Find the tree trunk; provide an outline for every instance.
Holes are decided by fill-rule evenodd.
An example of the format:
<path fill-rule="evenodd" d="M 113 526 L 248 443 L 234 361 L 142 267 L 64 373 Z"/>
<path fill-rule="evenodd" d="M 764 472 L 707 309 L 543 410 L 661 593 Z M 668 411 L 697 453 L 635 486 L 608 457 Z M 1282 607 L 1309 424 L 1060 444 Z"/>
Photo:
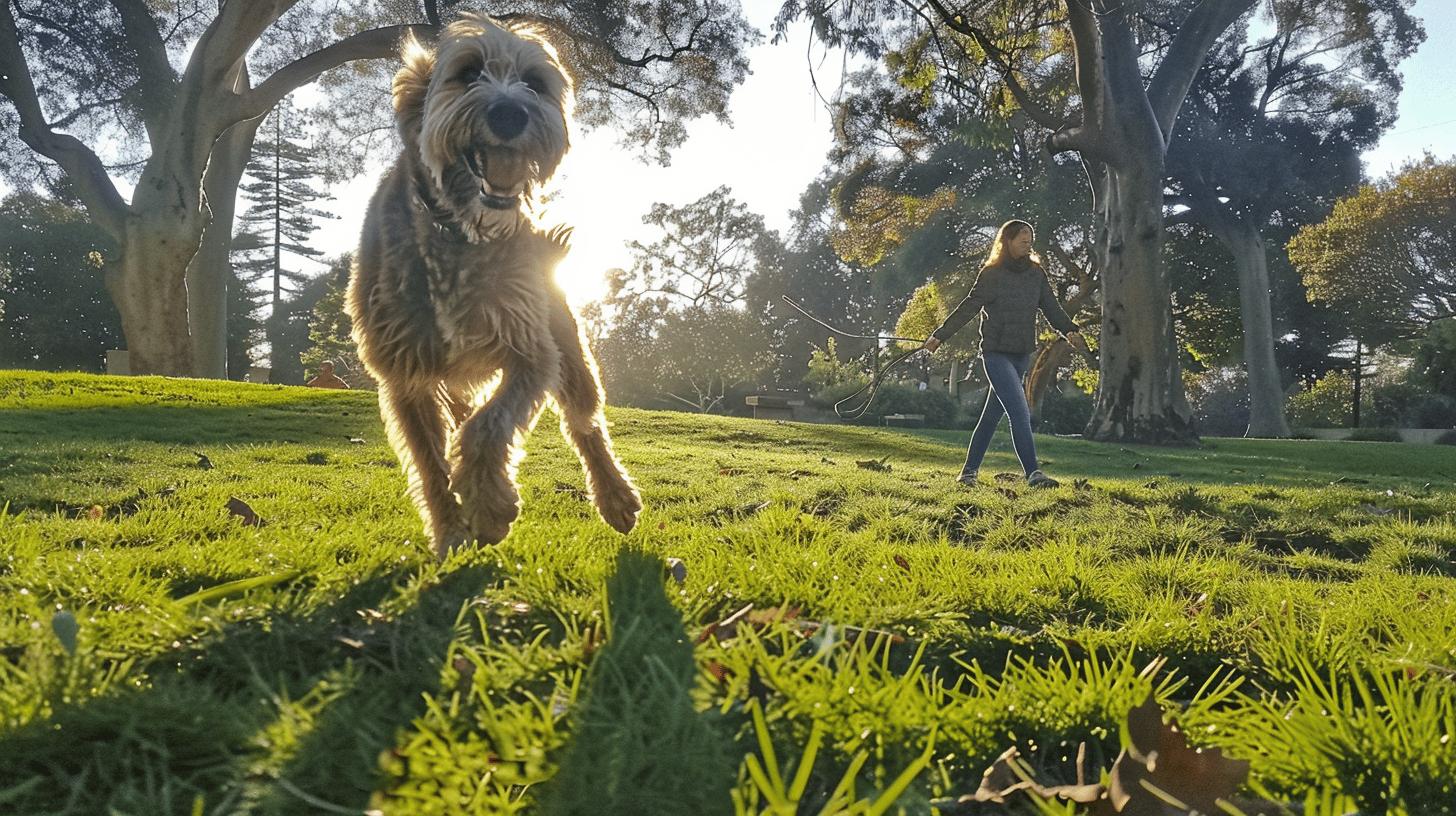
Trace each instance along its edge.
<path fill-rule="evenodd" d="M 1102 271 L 1101 289 L 1103 298 L 1099 383 L 1094 412 L 1084 435 L 1089 439 L 1157 444 L 1190 444 L 1197 439 L 1183 387 L 1174 334 L 1170 292 L 1162 264 L 1163 226 L 1162 197 L 1163 165 L 1161 151 L 1151 156 L 1123 155 L 1122 166 L 1104 165 L 1094 178 L 1094 251 Z M 1137 149 L 1128 144 L 1128 155 Z"/>
<path fill-rule="evenodd" d="M 1042 347 L 1031 367 L 1025 386 L 1025 390 L 1028 406 L 1033 416 L 1038 416 L 1040 404 L 1050 387 L 1055 381 L 1057 372 L 1070 361 L 1072 350 L 1070 344 L 1063 339 L 1058 338 Z"/>
<path fill-rule="evenodd" d="M 127 346 L 131 373 L 189 377 L 193 372 L 192 344 L 188 324 L 188 296 L 185 281 L 187 267 L 197 247 L 196 235 L 187 235 L 186 225 L 159 223 L 154 219 L 133 219 L 127 226 L 118 264 L 107 272 L 106 285 L 118 309 Z"/>
<path fill-rule="evenodd" d="M 1287 438 L 1292 435 L 1284 411 L 1284 396 L 1274 352 L 1274 340 L 1266 246 L 1259 231 L 1246 221 L 1238 219 L 1225 230 L 1216 232 L 1233 254 L 1238 271 L 1244 355 L 1248 379 L 1250 418 L 1245 437 Z"/>
<path fill-rule="evenodd" d="M 234 125 L 215 143 L 205 179 L 205 190 L 210 219 L 198 252 L 187 270 L 189 324 L 193 341 L 195 376 L 223 379 L 227 378 L 227 287 L 232 276 L 230 253 L 238 187 L 250 154 L 260 119 Z"/>

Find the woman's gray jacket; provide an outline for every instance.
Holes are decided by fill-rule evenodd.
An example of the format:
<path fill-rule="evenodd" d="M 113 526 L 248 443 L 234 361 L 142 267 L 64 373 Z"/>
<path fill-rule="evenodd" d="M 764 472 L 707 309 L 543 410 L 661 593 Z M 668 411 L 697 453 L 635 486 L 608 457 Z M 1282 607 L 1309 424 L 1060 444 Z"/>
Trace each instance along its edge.
<path fill-rule="evenodd" d="M 981 351 L 1014 354 L 1028 354 L 1036 349 L 1036 311 L 1041 310 L 1055 330 L 1064 335 L 1078 329 L 1057 300 L 1044 271 L 1039 265 L 1025 260 L 1006 262 L 982 269 L 968 294 L 931 335 L 943 342 L 984 310 L 985 317 L 981 325 Z"/>

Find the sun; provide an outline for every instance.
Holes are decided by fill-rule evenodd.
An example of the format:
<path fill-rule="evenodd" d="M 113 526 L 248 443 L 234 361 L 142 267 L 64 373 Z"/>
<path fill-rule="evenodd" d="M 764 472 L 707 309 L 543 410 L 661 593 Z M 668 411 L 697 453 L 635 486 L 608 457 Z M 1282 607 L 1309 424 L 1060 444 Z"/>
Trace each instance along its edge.
<path fill-rule="evenodd" d="M 578 309 L 592 301 L 600 299 L 606 295 L 608 286 L 606 273 L 609 265 L 598 261 L 602 256 L 590 246 L 574 240 L 568 254 L 555 269 L 555 280 L 564 292 L 572 307 Z"/>

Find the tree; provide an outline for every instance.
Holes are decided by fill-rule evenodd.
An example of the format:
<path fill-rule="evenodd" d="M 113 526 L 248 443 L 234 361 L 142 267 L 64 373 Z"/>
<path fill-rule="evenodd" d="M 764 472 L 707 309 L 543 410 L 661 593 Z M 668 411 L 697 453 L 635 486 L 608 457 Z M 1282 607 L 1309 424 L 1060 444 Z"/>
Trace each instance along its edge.
<path fill-rule="evenodd" d="M 303 373 L 297 358 L 303 346 L 286 342 L 290 322 L 296 324 L 292 337 L 302 342 L 306 336 L 306 320 L 291 318 L 299 304 L 285 308 L 285 291 L 292 301 L 304 283 L 314 277 L 298 265 L 301 260 L 316 264 L 323 251 L 309 245 L 309 238 L 318 227 L 317 219 L 336 217 L 309 205 L 326 197 L 311 186 L 319 165 L 315 149 L 298 138 L 309 131 L 309 122 L 286 99 L 272 111 L 262 129 L 268 137 L 254 140 L 253 157 L 245 171 L 253 179 L 240 185 L 240 190 L 248 195 L 253 204 L 239 218 L 243 232 L 233 239 L 236 275 L 247 286 L 256 290 L 261 283 L 270 309 L 266 324 L 272 382 L 301 382 Z"/>
<path fill-rule="evenodd" d="M 1456 397 L 1456 318 L 1433 321 L 1416 349 L 1412 369 L 1422 383 L 1438 393 L 1451 397 Z"/>
<path fill-rule="evenodd" d="M 409 3 L 302 3 L 292 0 L 221 3 L 212 15 L 207 4 L 149 6 L 145 0 L 81 0 L 63 5 L 6 0 L 0 3 L 0 94 L 12 105 L 0 111 L 8 127 L 42 162 L 40 171 L 69 178 L 93 221 L 115 239 L 119 250 L 105 268 L 105 281 L 121 316 L 134 371 L 165 374 L 216 373 L 222 368 L 228 239 L 236 190 L 259 120 L 285 96 L 328 70 L 352 61 L 392 57 L 407 33 L 428 41 L 438 26 L 434 0 L 426 0 L 427 20 Z M 727 94 L 747 73 L 742 48 L 755 37 L 737 10 L 716 0 L 668 0 L 623 6 L 605 1 L 584 7 L 538 0 L 519 0 L 490 8 L 504 22 L 531 22 L 553 32 L 578 84 L 578 119 L 589 127 L 613 121 L 631 122 L 633 137 L 660 146 L 681 142 L 684 120 L 706 112 L 725 117 Z M 130 201 L 122 196 L 93 144 L 115 135 L 140 168 Z M 207 344 L 194 360 L 194 335 Z M 254 70 L 267 79 L 253 85 Z"/>
<path fill-rule="evenodd" d="M 84 211 L 74 204 L 56 200 L 27 191 L 10 194 L 0 205 L 0 367 L 60 370 L 104 371 L 105 350 L 118 347 L 121 336 L 118 318 L 96 273 L 116 248 L 109 235 L 88 220 Z"/>
<path fill-rule="evenodd" d="M 1364 186 L 1355 194 L 1337 202 L 1327 220 L 1303 228 L 1288 244 L 1289 258 L 1303 278 L 1311 299 L 1326 303 L 1345 318 L 1359 342 L 1378 346 L 1399 339 L 1416 337 L 1431 322 L 1456 315 L 1456 160 L 1441 162 L 1428 155 L 1377 184 Z"/>
<path fill-rule="evenodd" d="M 1062 2 L 1016 0 L 982 3 L 909 0 L 867 8 L 824 0 L 790 0 L 781 11 L 779 23 L 809 15 L 823 39 L 875 55 L 892 49 L 910 58 L 905 75 L 919 78 L 927 90 L 951 102 L 971 101 L 991 110 L 1017 110 L 1049 132 L 1045 144 L 1055 154 L 1074 151 L 1081 160 L 1092 192 L 1092 246 L 1102 292 L 1099 390 L 1088 437 L 1160 443 L 1185 443 L 1195 438 L 1175 344 L 1170 292 L 1162 260 L 1165 157 L 1186 92 L 1218 37 L 1255 4 L 1255 0 L 1207 0 L 1194 4 L 1172 0 L 1131 4 L 1110 0 Z"/>
<path fill-rule="evenodd" d="M 629 244 L 635 260 L 623 284 L 623 291 L 638 296 L 663 296 L 676 305 L 697 308 L 738 305 L 744 298 L 746 280 L 765 252 L 771 252 L 776 237 L 768 231 L 761 216 L 749 211 L 746 205 L 733 199 L 729 187 L 721 186 L 695 201 L 679 207 L 660 202 L 654 203 L 642 222 L 662 230 L 661 238 L 647 245 L 633 239 Z"/>
<path fill-rule="evenodd" d="M 597 348 L 609 393 L 616 393 L 615 399 L 689 407 L 704 412 L 719 409 L 732 389 L 751 381 L 771 367 L 772 357 L 762 319 L 742 308 L 748 282 L 760 267 L 776 262 L 784 251 L 776 234 L 766 229 L 762 218 L 734 199 L 727 187 L 721 187 L 681 207 L 656 202 L 642 221 L 660 228 L 662 235 L 650 244 L 635 241 L 629 244 L 635 256 L 631 270 L 613 270 L 609 276 L 610 291 L 602 306 L 611 314 L 611 329 Z"/>
<path fill-rule="evenodd" d="M 1401 81 L 1395 67 L 1423 40 L 1423 30 L 1398 1 L 1335 6 L 1314 0 L 1275 0 L 1267 6 L 1274 31 L 1251 40 L 1246 25 L 1235 25 L 1210 55 L 1191 90 L 1168 153 L 1170 223 L 1195 224 L 1207 229 L 1230 253 L 1236 273 L 1243 361 L 1248 373 L 1250 419 L 1247 436 L 1287 437 L 1290 430 L 1283 414 L 1283 389 L 1275 355 L 1275 334 L 1266 233 L 1283 238 L 1311 218 L 1322 218 L 1324 203 L 1353 189 L 1360 177 L 1360 151 L 1370 148 L 1391 119 Z"/>
<path fill-rule="evenodd" d="M 315 148 L 297 139 L 298 134 L 307 132 L 307 121 L 286 99 L 270 113 L 263 127 L 269 138 L 255 140 L 251 160 L 244 171 L 253 179 L 240 185 L 240 190 L 248 195 L 253 204 L 238 219 L 251 240 L 240 242 L 241 235 L 234 238 L 235 255 L 242 256 L 236 264 L 245 280 L 268 283 L 271 291 L 270 303 L 275 307 L 283 300 L 286 282 L 292 290 L 312 276 L 298 268 L 285 268 L 284 255 L 292 256 L 293 266 L 300 260 L 317 261 L 324 251 L 308 245 L 309 238 L 319 228 L 315 220 L 338 217 L 309 205 L 328 196 L 312 187 L 317 159 Z"/>
<path fill-rule="evenodd" d="M 319 296 L 308 311 L 299 313 L 307 318 L 307 341 L 304 351 L 299 357 L 305 377 L 317 371 L 320 363 L 326 360 L 334 362 L 338 373 L 353 388 L 375 389 L 375 384 L 359 359 L 357 347 L 352 336 L 352 323 L 345 309 L 345 298 L 352 260 L 351 256 L 347 254 L 332 261 L 327 272 L 310 283 L 309 290 L 319 288 Z"/>
<path fill-rule="evenodd" d="M 868 269 L 858 263 L 841 258 L 832 246 L 834 207 L 831 195 L 833 180 L 826 176 L 812 182 L 801 196 L 799 208 L 793 213 L 788 243 L 773 258 L 765 258 L 745 283 L 745 308 L 763 320 L 767 345 L 775 360 L 771 378 L 776 384 L 796 386 L 803 380 L 812 350 L 825 346 L 830 332 L 783 301 L 785 295 L 819 319 L 855 334 L 872 334 L 890 318 L 885 291 L 879 290 Z"/>

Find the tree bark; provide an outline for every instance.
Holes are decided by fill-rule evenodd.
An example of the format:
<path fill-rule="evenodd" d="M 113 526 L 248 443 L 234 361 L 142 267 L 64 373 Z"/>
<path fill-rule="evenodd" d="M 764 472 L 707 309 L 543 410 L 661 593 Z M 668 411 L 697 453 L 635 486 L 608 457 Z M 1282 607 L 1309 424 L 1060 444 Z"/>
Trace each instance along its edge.
<path fill-rule="evenodd" d="M 1063 339 L 1058 338 L 1042 346 L 1033 363 L 1025 384 L 1025 393 L 1029 409 L 1033 416 L 1039 416 L 1040 405 L 1051 385 L 1055 382 L 1057 372 L 1068 363 L 1071 357 L 1072 349 L 1069 343 Z"/>
<path fill-rule="evenodd" d="M 227 379 L 227 290 L 231 277 L 231 247 L 238 186 L 249 158 L 257 129 L 262 120 L 256 119 L 234 125 L 215 144 L 204 182 L 207 208 L 210 216 L 199 250 L 186 272 L 189 322 L 194 345 L 193 354 L 196 376 Z"/>
<path fill-rule="evenodd" d="M 199 231 L 189 224 L 169 221 L 164 216 L 145 219 L 134 217 L 127 223 L 118 263 L 108 266 L 105 283 L 118 309 L 129 354 L 130 369 L 133 374 L 157 374 L 171 376 L 190 376 L 193 372 L 192 342 L 189 330 L 186 287 L 179 284 L 196 249 Z"/>
<path fill-rule="evenodd" d="M 1248 380 L 1250 419 L 1246 437 L 1285 438 L 1292 436 L 1284 411 L 1284 396 L 1274 352 L 1274 340 L 1266 246 L 1259 231 L 1241 218 L 1225 232 L 1216 232 L 1233 254 L 1238 269 L 1244 357 Z"/>
<path fill-rule="evenodd" d="M 1099 441 L 1126 441 L 1155 444 L 1190 444 L 1197 438 L 1183 386 L 1174 333 L 1170 291 L 1162 263 L 1163 233 L 1162 193 L 1163 163 L 1161 151 L 1138 150 L 1130 146 L 1119 167 L 1107 164 L 1094 182 L 1099 189 L 1094 198 L 1095 252 L 1102 274 L 1101 287 L 1103 296 L 1099 383 L 1093 414 L 1084 436 Z"/>

